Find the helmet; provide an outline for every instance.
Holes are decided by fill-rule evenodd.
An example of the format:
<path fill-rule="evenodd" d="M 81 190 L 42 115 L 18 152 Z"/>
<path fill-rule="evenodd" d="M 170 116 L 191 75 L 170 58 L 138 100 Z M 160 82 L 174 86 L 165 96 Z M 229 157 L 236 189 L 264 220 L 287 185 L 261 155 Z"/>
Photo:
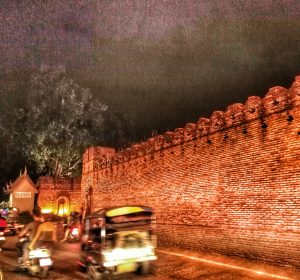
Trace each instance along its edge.
<path fill-rule="evenodd" d="M 78 213 L 79 212 L 73 211 L 70 213 L 70 216 L 75 217 L 77 217 Z"/>

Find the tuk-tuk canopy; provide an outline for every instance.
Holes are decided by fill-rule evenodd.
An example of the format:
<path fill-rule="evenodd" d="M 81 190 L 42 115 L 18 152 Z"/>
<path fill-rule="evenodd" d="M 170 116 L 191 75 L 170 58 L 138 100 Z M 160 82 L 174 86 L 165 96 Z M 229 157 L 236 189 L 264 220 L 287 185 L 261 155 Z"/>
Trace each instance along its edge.
<path fill-rule="evenodd" d="M 122 206 L 106 208 L 101 209 L 94 212 L 87 216 L 87 218 L 98 217 L 104 217 L 102 218 L 109 217 L 107 218 L 119 216 L 128 215 L 136 213 L 145 213 L 152 214 L 153 212 L 152 208 L 145 206 L 140 206 L 133 205 L 129 206 Z"/>
<path fill-rule="evenodd" d="M 91 220 L 98 219 L 102 220 L 101 224 L 104 226 L 111 228 L 111 227 L 116 228 L 130 227 L 140 225 L 150 225 L 152 221 L 153 213 L 154 215 L 152 208 L 146 206 L 136 205 L 125 205 L 127 206 L 122 206 L 106 208 L 101 209 L 94 212 L 87 216 L 85 220 Z"/>

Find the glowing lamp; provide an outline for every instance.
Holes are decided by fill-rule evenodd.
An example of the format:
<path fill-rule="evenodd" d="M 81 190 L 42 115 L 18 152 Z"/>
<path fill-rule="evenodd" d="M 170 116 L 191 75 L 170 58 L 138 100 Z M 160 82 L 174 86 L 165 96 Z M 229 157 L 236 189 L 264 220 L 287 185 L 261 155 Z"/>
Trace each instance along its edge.
<path fill-rule="evenodd" d="M 51 213 L 52 211 L 53 210 L 49 208 L 45 208 L 40 211 L 45 214 L 47 213 Z"/>

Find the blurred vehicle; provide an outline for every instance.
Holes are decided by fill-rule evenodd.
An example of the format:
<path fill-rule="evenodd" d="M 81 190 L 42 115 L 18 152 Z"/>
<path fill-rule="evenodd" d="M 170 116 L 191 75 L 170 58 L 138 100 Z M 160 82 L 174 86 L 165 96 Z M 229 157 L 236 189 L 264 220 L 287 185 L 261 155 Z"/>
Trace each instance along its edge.
<path fill-rule="evenodd" d="M 79 212 L 74 211 L 70 213 L 71 214 L 67 217 L 65 217 L 63 225 L 64 229 L 64 238 L 60 241 L 62 242 L 66 241 L 71 242 L 75 242 L 80 241 L 81 237 L 81 232 L 82 230 L 80 214 Z"/>
<path fill-rule="evenodd" d="M 151 208 L 143 206 L 123 206 L 121 207 L 106 208 L 95 212 L 87 216 L 84 222 L 84 227 L 81 247 L 82 253 L 81 259 L 78 262 L 79 266 L 87 272 L 88 279 L 94 279 L 99 280 L 108 275 L 113 275 L 134 272 L 141 274 L 148 274 L 152 269 L 153 263 L 157 258 L 155 252 L 156 243 L 155 228 L 155 217 Z"/>
<path fill-rule="evenodd" d="M 0 218 L 0 251 L 2 251 L 2 247 L 6 240 L 5 236 L 3 235 L 5 235 L 5 231 L 7 226 L 7 222 L 5 218 L 4 218 L 1 213 Z"/>
<path fill-rule="evenodd" d="M 10 208 L 1 209 L 1 216 L 5 218 L 7 223 L 6 227 L 4 231 L 4 235 L 14 235 L 19 231 L 21 227 L 18 222 L 19 211 L 17 208 L 13 207 L 8 207 Z"/>
<path fill-rule="evenodd" d="M 42 278 L 47 278 L 49 270 L 53 264 L 53 262 L 51 258 L 51 252 L 48 247 L 42 246 L 44 247 L 34 249 L 29 252 L 29 264 L 25 266 L 22 265 L 23 261 L 22 262 L 22 257 L 19 257 L 18 262 L 18 270 L 21 272 L 28 272 L 29 274 L 34 276 L 40 274 L 41 279 Z M 29 236 L 25 236 L 25 237 L 20 239 L 16 246 L 17 247 L 17 251 L 20 256 L 22 256 L 22 250 L 24 243 L 29 242 Z"/>
<path fill-rule="evenodd" d="M 0 267 L 0 280 L 4 280 L 4 275 Z"/>
<path fill-rule="evenodd" d="M 42 217 L 46 220 L 40 219 L 42 218 L 34 214 L 34 222 L 28 225 L 28 227 L 22 232 L 18 235 L 20 241 L 16 244 L 16 248 L 19 255 L 18 262 L 18 270 L 21 272 L 27 272 L 31 275 L 38 275 L 42 278 L 47 278 L 49 270 L 53 265 L 53 261 L 51 257 L 51 252 L 54 247 L 54 243 L 56 240 L 55 233 L 56 235 L 56 228 L 52 221 L 53 217 Z M 29 256 L 26 256 L 28 252 Z"/>
<path fill-rule="evenodd" d="M 4 244 L 6 240 L 5 236 L 4 235 L 4 228 L 0 228 L 0 253 L 2 251 L 2 247 Z"/>
<path fill-rule="evenodd" d="M 80 230 L 78 225 L 76 226 L 72 226 L 70 229 L 67 239 L 67 241 L 72 242 L 80 241 Z"/>

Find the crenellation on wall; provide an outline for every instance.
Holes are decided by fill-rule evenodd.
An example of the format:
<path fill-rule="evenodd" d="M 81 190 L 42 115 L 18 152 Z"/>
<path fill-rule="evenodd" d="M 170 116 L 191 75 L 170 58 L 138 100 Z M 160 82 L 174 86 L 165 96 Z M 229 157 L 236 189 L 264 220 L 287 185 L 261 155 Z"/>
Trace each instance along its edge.
<path fill-rule="evenodd" d="M 166 149 L 170 148 L 173 144 L 174 132 L 170 131 L 168 131 L 163 134 L 164 139 L 163 148 Z"/>
<path fill-rule="evenodd" d="M 225 113 L 222 111 L 214 111 L 211 116 L 210 119 L 210 126 L 209 131 L 210 133 L 214 133 L 223 130 L 225 127 L 226 129 L 225 118 Z"/>
<path fill-rule="evenodd" d="M 286 110 L 290 107 L 290 100 L 288 90 L 283 87 L 279 86 L 271 87 L 263 99 L 263 104 L 265 116 L 274 113 Z"/>
<path fill-rule="evenodd" d="M 163 134 L 150 138 L 145 142 L 135 144 L 115 154 L 114 149 L 106 148 L 92 147 L 88 154 L 87 151 L 83 157 L 85 162 L 89 160 L 97 159 L 94 167 L 86 163 L 83 172 L 90 172 L 95 168 L 106 168 L 112 165 L 132 160 L 138 157 L 142 157 L 146 160 L 152 160 L 154 156 L 146 157 L 146 155 L 152 154 L 158 151 L 162 154 L 163 150 L 179 145 L 183 146 L 187 142 L 197 140 L 197 138 L 226 130 L 232 127 L 244 125 L 241 133 L 248 134 L 247 123 L 259 119 L 261 120 L 261 127 L 265 129 L 268 126 L 264 120 L 266 116 L 279 112 L 287 110 L 291 107 L 291 103 L 295 103 L 299 95 L 300 81 L 299 75 L 290 89 L 291 93 L 285 88 L 278 86 L 269 89 L 269 90 L 263 99 L 257 96 L 250 96 L 247 100 L 245 104 L 240 103 L 236 103 L 228 106 L 225 112 L 221 111 L 214 111 L 209 119 L 205 118 L 201 118 L 195 123 L 187 123 L 184 128 L 177 128 L 173 131 L 169 131 Z M 228 138 L 228 134 L 224 134 L 223 138 L 219 138 L 224 142 Z M 211 139 L 207 139 L 207 143 L 211 143 Z M 292 118 L 292 116 L 287 117 Z"/>
<path fill-rule="evenodd" d="M 153 143 L 154 145 L 153 150 L 154 148 L 154 152 L 160 151 L 163 147 L 164 142 L 164 138 L 163 135 L 158 135 L 152 138 L 154 138 L 154 143 Z"/>
<path fill-rule="evenodd" d="M 294 82 L 289 90 L 290 94 L 291 102 L 294 106 L 296 106 L 300 105 L 300 75 L 295 77 L 295 81 Z"/>
<path fill-rule="evenodd" d="M 228 106 L 225 112 L 225 119 L 226 127 L 229 128 L 229 127 L 242 124 L 245 120 L 244 119 L 244 105 L 240 103 L 236 103 L 229 106 Z"/>
<path fill-rule="evenodd" d="M 209 134 L 210 123 L 210 119 L 201 117 L 197 122 L 196 133 L 196 138 L 202 137 L 207 135 L 208 134 Z"/>
<path fill-rule="evenodd" d="M 196 137 L 196 127 L 197 127 L 196 123 L 187 123 L 185 127 L 184 128 L 184 142 L 186 142 L 194 140 Z"/>

